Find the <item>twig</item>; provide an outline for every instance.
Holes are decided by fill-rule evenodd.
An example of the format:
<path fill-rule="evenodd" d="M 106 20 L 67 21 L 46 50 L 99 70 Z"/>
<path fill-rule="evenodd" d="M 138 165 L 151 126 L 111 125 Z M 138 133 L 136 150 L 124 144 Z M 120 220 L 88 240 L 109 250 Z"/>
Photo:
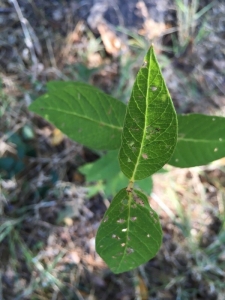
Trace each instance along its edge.
<path fill-rule="evenodd" d="M 22 29 L 24 34 L 25 39 L 24 40 L 26 45 L 30 52 L 32 61 L 35 67 L 35 72 L 37 68 L 38 61 L 37 57 L 35 53 L 35 47 L 38 54 L 41 54 L 41 47 L 37 37 L 33 29 L 28 21 L 23 15 L 17 0 L 9 0 L 14 6 L 15 9 L 21 24 Z M 36 77 L 36 72 L 33 79 L 33 81 Z M 33 40 L 31 36 L 31 34 L 33 36 Z M 36 43 L 36 46 L 34 46 L 34 43 Z"/>
<path fill-rule="evenodd" d="M 55 58 L 53 48 L 51 42 L 49 38 L 47 38 L 46 41 L 46 43 L 50 59 L 51 64 L 53 68 L 57 69 L 56 59 Z"/>

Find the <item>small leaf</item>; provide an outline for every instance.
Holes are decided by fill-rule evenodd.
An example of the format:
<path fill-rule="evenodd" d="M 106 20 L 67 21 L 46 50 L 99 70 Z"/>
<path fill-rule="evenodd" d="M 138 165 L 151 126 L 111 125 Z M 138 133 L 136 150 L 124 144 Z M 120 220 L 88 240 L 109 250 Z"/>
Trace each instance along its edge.
<path fill-rule="evenodd" d="M 178 139 L 177 145 L 174 153 L 169 163 L 170 164 L 177 167 L 183 167 L 181 168 L 198 166 L 207 164 L 215 160 L 225 157 L 225 118 L 221 117 L 213 116 L 209 116 L 198 114 L 191 114 L 187 115 L 178 115 L 179 130 Z"/>
<path fill-rule="evenodd" d="M 85 175 L 86 177 L 86 181 L 89 182 L 93 182 L 99 180 L 108 180 L 117 175 L 120 170 L 119 168 L 118 159 L 118 151 L 109 151 L 108 153 L 97 160 L 95 162 L 86 164 L 83 166 L 79 167 L 79 171 Z M 128 180 L 126 180 L 127 184 Z"/>
<path fill-rule="evenodd" d="M 122 143 L 119 156 L 119 160 L 122 172 L 132 181 L 139 180 L 149 176 L 162 168 L 164 164 L 168 162 L 173 152 L 176 145 L 177 133 L 177 122 L 176 113 L 174 109 L 173 104 L 165 83 L 152 47 L 151 47 L 146 55 L 143 66 L 138 73 L 136 80 L 134 84 L 130 100 L 128 104 L 122 136 Z"/>
<path fill-rule="evenodd" d="M 118 160 L 118 151 L 109 151 L 108 153 L 96 161 L 92 163 L 86 164 L 78 169 L 79 171 L 86 176 L 86 183 L 95 182 L 99 180 L 103 181 L 102 187 L 107 197 L 114 195 L 121 189 L 127 186 L 128 180 L 120 170 Z"/>
<path fill-rule="evenodd" d="M 146 262 L 156 255 L 161 245 L 162 239 L 162 232 L 158 216 L 155 211 L 151 209 L 147 198 L 144 194 L 137 190 L 133 190 L 129 193 L 126 189 L 122 189 L 114 198 L 109 208 L 106 212 L 97 233 L 96 240 L 96 249 L 98 253 L 108 265 L 114 273 L 119 273 L 131 270 Z"/>
<path fill-rule="evenodd" d="M 104 184 L 98 186 L 103 189 L 104 193 L 108 197 L 115 195 L 118 191 L 128 185 L 128 180 L 122 172 L 121 172 L 118 160 L 118 151 L 110 151 L 105 155 L 103 156 L 95 162 L 86 164 L 78 169 L 79 171 L 86 176 L 86 182 L 88 183 L 95 182 L 100 180 L 104 182 Z M 135 182 L 134 187 L 141 189 L 149 195 L 151 192 L 153 184 L 152 183 L 152 177 L 147 178 L 137 182 Z M 99 192 L 99 189 L 96 189 L 96 193 Z"/>
<path fill-rule="evenodd" d="M 116 149 L 120 146 L 121 140 L 121 134 L 126 106 L 121 102 L 104 93 L 96 88 L 83 83 L 62 82 L 48 83 L 49 92 L 35 100 L 31 105 L 29 109 L 43 117 L 56 126 L 60 130 L 70 138 L 88 147 L 95 149 L 100 149 L 104 150 L 111 149 Z"/>

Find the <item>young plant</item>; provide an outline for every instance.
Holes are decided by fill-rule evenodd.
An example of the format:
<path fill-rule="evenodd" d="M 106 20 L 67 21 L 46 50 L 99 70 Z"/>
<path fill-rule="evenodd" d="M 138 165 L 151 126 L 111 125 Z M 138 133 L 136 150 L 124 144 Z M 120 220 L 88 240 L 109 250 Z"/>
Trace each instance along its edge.
<path fill-rule="evenodd" d="M 134 182 L 148 177 L 163 167 L 166 162 L 168 162 L 175 148 L 177 137 L 177 120 L 176 115 L 171 98 L 167 89 L 154 53 L 152 46 L 145 57 L 143 65 L 139 71 L 134 84 L 130 100 L 128 104 L 123 128 L 122 139 L 119 155 L 119 160 L 121 169 L 125 176 L 129 179 L 129 183 L 127 187 L 120 190 L 113 200 L 103 219 L 96 236 L 96 249 L 99 254 L 107 263 L 113 272 L 120 273 L 135 268 L 155 256 L 161 246 L 162 238 L 162 232 L 158 217 L 155 211 L 152 210 L 149 204 L 148 199 L 142 192 L 133 188 Z"/>
<path fill-rule="evenodd" d="M 94 165 L 88 166 L 90 176 L 97 166 L 102 166 L 102 173 L 108 173 L 104 168 L 107 161 L 114 160 L 114 171 L 111 177 L 115 180 L 116 173 L 122 175 L 120 183 L 125 183 L 121 190 L 117 193 L 105 215 L 96 235 L 96 250 L 109 266 L 113 272 L 119 273 L 133 269 L 155 256 L 159 249 L 162 241 L 162 232 L 158 216 L 152 209 L 145 194 L 139 189 L 143 187 L 146 191 L 146 179 L 150 183 L 149 177 L 160 169 L 168 162 L 172 165 L 179 167 L 188 167 L 206 164 L 225 155 L 225 141 L 224 137 L 225 119 L 221 117 L 207 116 L 196 114 L 178 116 L 179 126 L 179 131 L 177 139 L 178 126 L 176 113 L 152 47 L 151 47 L 145 57 L 144 62 L 137 75 L 128 106 L 93 87 L 83 83 L 71 82 L 48 82 L 48 93 L 34 101 L 30 106 L 30 110 L 39 114 L 51 122 L 70 138 L 91 148 L 101 150 L 114 150 L 120 148 L 118 156 L 121 173 L 118 166 L 118 162 L 115 158 L 115 151 L 109 153 Z M 110 174 L 107 179 L 110 181 Z"/>

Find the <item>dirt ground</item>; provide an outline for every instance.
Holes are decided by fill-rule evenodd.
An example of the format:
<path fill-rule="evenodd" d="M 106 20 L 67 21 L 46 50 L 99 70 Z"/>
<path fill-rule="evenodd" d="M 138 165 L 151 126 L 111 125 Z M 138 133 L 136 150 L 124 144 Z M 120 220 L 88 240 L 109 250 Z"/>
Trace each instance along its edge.
<path fill-rule="evenodd" d="M 225 161 L 222 159 L 207 166 L 184 169 L 165 166 L 166 173 L 153 175 L 154 188 L 149 198 L 151 206 L 159 213 L 164 235 L 162 247 L 156 257 L 134 271 L 116 275 L 111 272 L 95 251 L 95 235 L 103 215 L 111 200 L 106 198 L 102 191 L 88 199 L 88 185 L 78 168 L 86 163 L 94 161 L 101 155 L 70 140 L 45 120 L 29 112 L 27 106 L 46 90 L 46 83 L 50 80 L 68 80 L 81 81 L 92 84 L 124 102 L 128 101 L 135 75 L 151 42 L 155 45 L 164 76 L 178 113 L 195 112 L 225 116 L 225 47 L 224 43 L 225 21 L 225 1 L 191 1 L 186 0 L 172 1 L 137 0 L 127 1 L 117 0 L 112 3 L 105 0 L 85 1 L 1 0 L 0 5 L 0 278 L 0 300 L 29 299 L 79 300 L 83 299 L 154 300 L 225 299 L 225 233 L 224 229 L 225 211 Z"/>

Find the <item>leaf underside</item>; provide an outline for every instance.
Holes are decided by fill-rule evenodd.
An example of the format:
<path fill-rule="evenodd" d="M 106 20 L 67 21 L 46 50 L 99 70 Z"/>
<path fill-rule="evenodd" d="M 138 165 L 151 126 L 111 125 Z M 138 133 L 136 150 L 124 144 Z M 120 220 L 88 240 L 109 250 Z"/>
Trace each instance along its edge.
<path fill-rule="evenodd" d="M 110 206 L 106 212 L 97 233 L 96 240 L 96 249 L 98 253 L 107 263 L 111 270 L 115 273 L 119 273 L 131 270 L 146 262 L 156 255 L 161 245 L 162 239 L 162 232 L 158 216 L 150 206 L 147 198 L 144 194 L 137 190 L 133 190 L 129 193 L 126 189 L 122 189 L 114 198 Z"/>
<path fill-rule="evenodd" d="M 163 78 L 156 58 L 154 52 L 153 47 L 151 47 L 146 55 L 143 65 L 138 73 L 127 108 L 122 136 L 122 144 L 120 149 L 119 160 L 122 172 L 132 181 L 139 180 L 149 176 L 159 170 L 170 158 L 176 145 L 177 133 L 177 122 L 176 113 L 170 96 Z"/>
<path fill-rule="evenodd" d="M 49 92 L 35 100 L 30 106 L 29 109 L 43 117 L 53 124 L 70 138 L 90 148 L 104 150 L 115 149 L 119 148 L 121 141 L 121 135 L 126 106 L 121 102 L 102 92 L 96 88 L 86 84 L 77 82 L 74 83 L 70 82 L 51 82 L 48 86 Z"/>
<path fill-rule="evenodd" d="M 215 160 L 225 157 L 225 118 L 221 117 L 213 116 L 209 116 L 198 114 L 189 114 L 187 115 L 182 115 L 178 116 L 179 131 L 178 138 L 178 142 L 173 155 L 169 162 L 173 166 L 185 168 L 186 167 L 191 167 L 203 165 L 207 164 Z"/>

